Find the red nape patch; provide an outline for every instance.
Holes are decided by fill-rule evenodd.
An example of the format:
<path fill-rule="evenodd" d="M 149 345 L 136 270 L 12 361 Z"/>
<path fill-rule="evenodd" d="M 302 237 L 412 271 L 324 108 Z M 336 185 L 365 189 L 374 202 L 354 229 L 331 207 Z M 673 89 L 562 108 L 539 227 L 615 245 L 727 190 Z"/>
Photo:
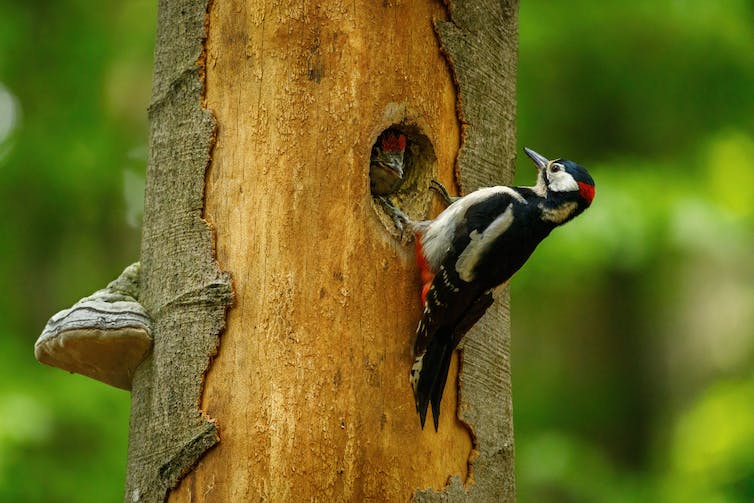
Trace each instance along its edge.
<path fill-rule="evenodd" d="M 587 183 L 582 182 L 578 182 L 580 195 L 585 200 L 590 204 L 593 200 L 595 193 L 595 187 Z"/>
<path fill-rule="evenodd" d="M 383 150 L 389 152 L 400 152 L 406 149 L 406 136 L 400 133 L 394 134 L 396 133 L 387 132 L 383 137 L 381 141 Z"/>

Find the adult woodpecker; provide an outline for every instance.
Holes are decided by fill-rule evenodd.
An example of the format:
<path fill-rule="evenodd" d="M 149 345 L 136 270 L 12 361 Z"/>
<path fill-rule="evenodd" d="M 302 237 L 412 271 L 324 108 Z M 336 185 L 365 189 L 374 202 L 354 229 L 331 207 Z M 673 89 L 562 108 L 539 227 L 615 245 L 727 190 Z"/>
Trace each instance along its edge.
<path fill-rule="evenodd" d="M 370 162 L 370 178 L 371 192 L 375 195 L 386 195 L 392 193 L 399 187 L 404 175 L 404 156 L 407 142 L 404 133 L 390 129 L 381 135 L 372 150 Z"/>
<path fill-rule="evenodd" d="M 414 351 L 415 360 L 410 377 L 422 429 L 431 402 L 435 430 L 438 428 L 440 405 L 453 352 L 463 337 L 482 316 L 493 302 L 492 290 L 507 282 L 523 265 L 540 242 L 556 227 L 564 224 L 580 214 L 591 205 L 595 192 L 594 180 L 583 167 L 569 160 L 550 160 L 526 147 L 525 152 L 534 162 L 538 170 L 537 183 L 531 187 L 494 186 L 480 189 L 460 198 L 450 198 L 444 194 L 449 206 L 432 221 L 411 222 L 398 210 L 393 208 L 415 233 L 417 254 L 423 285 L 421 298 L 424 308 L 417 330 Z"/>

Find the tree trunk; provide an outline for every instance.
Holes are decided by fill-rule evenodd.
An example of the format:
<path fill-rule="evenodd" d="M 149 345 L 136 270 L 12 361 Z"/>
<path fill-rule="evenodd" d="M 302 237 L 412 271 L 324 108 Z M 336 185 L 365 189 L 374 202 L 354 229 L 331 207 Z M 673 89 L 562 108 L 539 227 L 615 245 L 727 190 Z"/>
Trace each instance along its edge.
<path fill-rule="evenodd" d="M 160 1 L 151 122 L 151 139 L 142 254 L 142 302 L 153 317 L 154 351 L 134 377 L 126 501 L 185 501 L 433 501 L 437 500 L 514 501 L 507 291 L 498 292 L 498 302 L 468 336 L 460 366 L 454 361 L 443 401 L 439 431 L 420 428 L 408 379 L 415 329 L 420 315 L 419 280 L 411 246 L 403 242 L 369 190 L 369 154 L 380 133 L 393 126 L 409 137 L 407 178 L 393 200 L 414 218 L 427 218 L 438 211 L 426 184 L 432 177 L 466 193 L 480 186 L 510 182 L 513 172 L 517 35 L 515 2 L 469 1 L 343 1 L 262 3 L 237 0 Z M 230 297 L 228 274 L 233 278 L 234 301 L 218 346 Z"/>

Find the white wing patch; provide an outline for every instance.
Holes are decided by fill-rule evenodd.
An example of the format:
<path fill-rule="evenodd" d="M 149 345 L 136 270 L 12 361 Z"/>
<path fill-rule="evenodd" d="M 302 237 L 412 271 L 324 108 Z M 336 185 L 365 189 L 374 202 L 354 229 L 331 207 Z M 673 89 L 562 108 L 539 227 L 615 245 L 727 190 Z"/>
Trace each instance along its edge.
<path fill-rule="evenodd" d="M 478 263 L 481 257 L 486 253 L 493 242 L 509 228 L 513 221 L 513 204 L 511 203 L 502 214 L 500 214 L 481 234 L 475 230 L 470 234 L 471 240 L 459 257 L 455 265 L 455 269 L 463 281 L 470 282 L 474 279 L 474 274 L 473 269 Z"/>
<path fill-rule="evenodd" d="M 526 202 L 525 198 L 510 187 L 502 186 L 494 186 L 479 189 L 458 200 L 446 208 L 441 214 L 436 217 L 422 233 L 422 249 L 428 264 L 432 271 L 437 271 L 442 263 L 452 244 L 453 236 L 457 222 L 464 217 L 469 207 L 495 194 L 508 194 L 521 204 Z"/>

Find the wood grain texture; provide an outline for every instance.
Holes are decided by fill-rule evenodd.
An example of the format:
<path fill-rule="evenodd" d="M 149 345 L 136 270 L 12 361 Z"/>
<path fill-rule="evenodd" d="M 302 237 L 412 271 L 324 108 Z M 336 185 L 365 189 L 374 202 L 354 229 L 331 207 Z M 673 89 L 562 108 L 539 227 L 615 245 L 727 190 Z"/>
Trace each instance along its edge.
<path fill-rule="evenodd" d="M 515 91 L 518 45 L 518 0 L 449 0 L 450 20 L 435 22 L 442 48 L 450 63 L 458 88 L 458 111 L 463 124 L 463 141 L 458 158 L 458 177 L 463 191 L 467 193 L 483 186 L 509 184 L 513 181 L 516 143 L 515 130 L 516 95 Z M 460 416 L 472 429 L 476 438 L 476 455 L 472 465 L 474 483 L 462 488 L 460 479 L 453 479 L 445 492 L 422 491 L 414 500 L 423 502 L 438 501 L 515 502 L 513 417 L 510 366 L 510 325 L 508 288 L 502 287 L 495 294 L 496 302 L 466 337 L 462 350 Z"/>
<path fill-rule="evenodd" d="M 463 125 L 463 142 L 458 157 L 458 175 L 462 189 L 467 193 L 480 187 L 512 183 L 515 169 L 516 129 L 516 77 L 518 46 L 518 0 L 453 0 L 449 2 L 450 20 L 435 22 L 442 49 L 448 58 L 458 86 L 458 109 Z M 422 492 L 417 495 L 416 501 L 441 501 L 445 495 L 454 500 L 481 502 L 492 501 L 514 502 L 516 498 L 514 472 L 513 411 L 510 368 L 510 301 L 508 287 L 500 287 L 495 294 L 495 303 L 466 337 L 463 347 L 463 365 L 459 380 L 461 384 L 460 417 L 474 430 L 476 454 L 472 464 L 474 484 L 467 484 L 466 492 L 461 491 L 459 479 L 454 479 L 445 493 Z"/>
<path fill-rule="evenodd" d="M 155 55 L 155 70 L 150 110 L 150 140 L 141 259 L 140 301 L 152 317 L 153 351 L 137 370 L 132 385 L 132 399 L 125 501 L 133 502 L 160 502 L 205 451 L 217 442 L 216 428 L 198 409 L 204 374 L 217 345 L 218 336 L 224 325 L 225 311 L 231 300 L 230 278 L 216 267 L 210 227 L 202 218 L 205 174 L 213 143 L 215 124 L 211 114 L 201 108 L 202 86 L 198 61 L 202 52 L 205 29 L 206 0 L 161 0 L 158 9 L 158 32 Z"/>
<path fill-rule="evenodd" d="M 513 479 L 506 291 L 466 344 L 459 405 L 456 360 L 451 369 L 438 433 L 420 429 L 408 380 L 415 327 L 420 315 L 419 284 L 412 250 L 395 239 L 369 192 L 368 168 L 370 149 L 380 132 L 394 123 L 408 124 L 430 139 L 436 163 L 422 167 L 449 186 L 471 189 L 512 178 L 516 29 L 515 5 L 490 2 L 374 1 L 277 2 L 213 0 L 205 20 L 206 3 L 185 0 L 160 4 L 142 263 L 146 273 L 141 298 L 155 320 L 155 349 L 134 380 L 127 500 L 158 501 L 220 437 L 221 441 L 168 494 L 171 501 L 513 501 Z M 217 261 L 233 276 L 236 297 L 218 353 L 206 376 L 201 402 L 202 376 L 216 343 L 230 295 L 228 279 L 212 260 L 212 238 L 203 216 L 215 228 Z M 418 192 L 400 196 L 414 218 L 429 216 L 429 192 L 418 186 Z M 473 57 L 485 68 L 476 74 Z M 201 51 L 207 21 L 206 53 Z"/>
<path fill-rule="evenodd" d="M 216 229 L 218 260 L 233 276 L 237 295 L 219 353 L 208 375 L 202 408 L 218 422 L 221 441 L 171 495 L 171 501 L 407 501 L 418 487 L 442 489 L 451 475 L 465 481 L 473 444 L 468 429 L 456 418 L 456 387 L 448 386 L 439 433 L 420 429 L 408 380 L 415 327 L 420 314 L 419 284 L 411 247 L 399 245 L 385 226 L 369 192 L 368 167 L 371 147 L 382 130 L 401 121 L 416 126 L 432 142 L 437 160 L 433 175 L 451 183 L 460 137 L 453 78 L 438 46 L 432 21 L 447 14 L 438 2 L 240 2 L 216 0 L 210 9 L 206 101 L 217 117 L 219 128 L 207 190 L 207 217 Z M 416 196 L 429 201 L 426 186 Z"/>

